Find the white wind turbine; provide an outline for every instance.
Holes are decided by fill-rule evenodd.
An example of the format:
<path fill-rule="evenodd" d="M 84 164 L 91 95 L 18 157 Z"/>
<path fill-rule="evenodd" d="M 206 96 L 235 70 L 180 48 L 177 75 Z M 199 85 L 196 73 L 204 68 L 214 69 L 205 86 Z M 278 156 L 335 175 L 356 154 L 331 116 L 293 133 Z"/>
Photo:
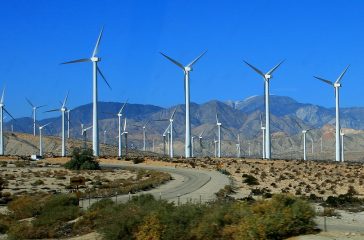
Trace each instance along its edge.
<path fill-rule="evenodd" d="M 92 128 L 92 126 L 85 128 L 84 129 L 84 124 L 81 124 L 81 134 L 83 137 L 83 141 L 84 145 L 83 148 L 86 149 L 87 149 L 87 131 Z"/>
<path fill-rule="evenodd" d="M 60 109 L 56 109 L 45 111 L 48 112 L 52 112 L 59 111 L 61 112 L 62 120 L 61 130 L 62 140 L 62 147 L 61 156 L 64 157 L 66 156 L 65 141 L 65 113 L 67 109 L 66 106 L 67 101 L 69 92 L 68 92 L 62 104 Z"/>
<path fill-rule="evenodd" d="M 305 129 L 295 120 L 294 120 L 301 130 L 303 137 L 303 160 L 307 160 L 306 147 L 306 134 L 313 129 Z"/>
<path fill-rule="evenodd" d="M 104 142 L 103 140 L 104 146 L 106 143 L 106 138 L 107 130 L 104 130 L 103 134 L 104 132 L 103 137 Z"/>
<path fill-rule="evenodd" d="M 4 113 L 5 112 L 14 120 L 15 120 L 13 116 L 7 111 L 5 107 L 4 100 L 5 89 L 4 87 L 2 94 L 0 102 L 0 155 L 4 155 L 4 142 L 3 131 Z"/>
<path fill-rule="evenodd" d="M 265 158 L 270 159 L 271 159 L 271 146 L 270 125 L 270 112 L 269 97 L 270 95 L 269 90 L 269 86 L 270 80 L 272 77 L 273 72 L 284 62 L 284 60 L 275 66 L 265 74 L 261 71 L 252 65 L 245 61 L 244 62 L 256 72 L 263 77 L 265 84 L 265 137 Z"/>
<path fill-rule="evenodd" d="M 193 71 L 192 67 L 206 52 L 206 51 L 200 55 L 190 63 L 188 65 L 184 66 L 182 64 L 166 55 L 162 53 L 161 54 L 184 71 L 185 97 L 185 127 L 186 127 L 185 134 L 185 157 L 187 158 L 191 157 L 192 150 L 191 147 L 191 134 L 190 113 L 190 88 L 189 77 L 190 71 Z"/>
<path fill-rule="evenodd" d="M 218 140 L 217 142 L 216 138 L 214 138 L 214 156 L 216 159 L 217 155 L 217 146 Z"/>
<path fill-rule="evenodd" d="M 199 138 L 199 143 L 201 151 L 202 156 L 203 154 L 203 147 L 202 143 L 203 135 L 206 129 L 205 129 L 200 133 Z"/>
<path fill-rule="evenodd" d="M 47 105 L 45 105 L 35 106 L 27 97 L 26 100 L 32 108 L 33 122 L 33 136 L 37 135 L 36 134 L 36 113 L 37 109 L 41 108 L 45 106 Z"/>
<path fill-rule="evenodd" d="M 335 90 L 336 104 L 336 161 L 340 162 L 341 161 L 340 138 L 340 125 L 339 106 L 339 88 L 341 87 L 341 83 L 340 82 L 346 72 L 349 67 L 348 65 L 345 69 L 337 79 L 335 82 L 334 82 L 324 79 L 320 77 L 314 76 L 316 78 L 331 86 L 333 86 Z"/>
<path fill-rule="evenodd" d="M 240 140 L 240 135 L 238 132 L 237 138 L 237 142 L 236 146 L 237 152 L 237 158 L 240 158 L 241 156 Z"/>
<path fill-rule="evenodd" d="M 217 157 L 220 158 L 221 156 L 221 125 L 222 125 L 220 121 L 219 123 L 218 114 L 216 114 L 216 124 L 218 132 L 218 147 L 217 154 L 218 152 Z"/>
<path fill-rule="evenodd" d="M 142 126 L 143 134 L 143 150 L 145 153 L 146 149 L 146 129 L 147 125 L 151 122 L 149 121 L 148 121 Z"/>
<path fill-rule="evenodd" d="M 194 156 L 194 142 L 195 136 L 191 136 L 191 153 L 192 159 Z"/>
<path fill-rule="evenodd" d="M 122 135 L 121 129 L 122 131 L 121 120 L 122 116 L 124 107 L 125 107 L 128 101 L 128 99 L 127 99 L 122 106 L 117 114 L 118 120 L 118 157 L 121 158 L 122 156 L 122 141 L 121 137 L 122 139 L 121 133 Z"/>
<path fill-rule="evenodd" d="M 124 119 L 123 132 L 122 131 L 121 136 L 124 135 L 125 139 L 125 157 L 127 156 L 128 152 L 128 145 L 127 138 L 128 132 L 126 130 L 127 123 L 127 119 L 126 118 Z"/>
<path fill-rule="evenodd" d="M 49 125 L 51 123 L 48 123 L 39 127 L 39 155 L 41 158 L 43 154 L 42 141 L 42 129 Z"/>
<path fill-rule="evenodd" d="M 97 40 L 96 44 L 91 57 L 89 58 L 80 59 L 62 63 L 63 64 L 67 64 L 83 62 L 92 62 L 93 64 L 93 125 L 92 123 L 93 129 L 93 150 L 94 156 L 99 156 L 99 139 L 98 114 L 98 85 L 97 78 L 99 73 L 102 78 L 103 78 L 105 82 L 111 90 L 111 88 L 109 84 L 101 71 L 98 66 L 98 62 L 101 61 L 101 58 L 97 57 L 98 49 L 103 32 L 103 28 L 102 28 Z"/>

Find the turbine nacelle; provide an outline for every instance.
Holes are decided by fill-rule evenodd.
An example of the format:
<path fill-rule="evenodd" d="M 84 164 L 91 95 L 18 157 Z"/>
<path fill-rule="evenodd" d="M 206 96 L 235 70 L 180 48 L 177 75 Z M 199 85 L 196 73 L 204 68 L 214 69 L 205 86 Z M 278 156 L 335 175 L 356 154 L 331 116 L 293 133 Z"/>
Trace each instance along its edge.
<path fill-rule="evenodd" d="M 185 66 L 187 67 L 184 67 L 184 71 L 187 72 L 189 72 L 193 70 L 193 68 L 189 66 Z"/>
<path fill-rule="evenodd" d="M 266 80 L 270 80 L 272 77 L 273 76 L 269 74 L 265 74 L 264 77 Z"/>
<path fill-rule="evenodd" d="M 334 88 L 338 88 L 341 87 L 341 83 L 336 83 L 336 82 L 333 84 Z"/>
<path fill-rule="evenodd" d="M 101 58 L 94 56 L 89 59 L 93 62 L 97 62 L 101 61 Z"/>

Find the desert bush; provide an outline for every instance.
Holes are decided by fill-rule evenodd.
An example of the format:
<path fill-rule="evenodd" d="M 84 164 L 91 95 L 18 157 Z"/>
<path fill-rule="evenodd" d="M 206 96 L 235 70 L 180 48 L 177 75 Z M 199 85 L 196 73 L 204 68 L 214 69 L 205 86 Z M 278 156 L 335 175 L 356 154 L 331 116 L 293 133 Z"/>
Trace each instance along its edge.
<path fill-rule="evenodd" d="M 143 157 L 136 157 L 132 159 L 133 163 L 136 164 L 143 163 L 145 161 Z"/>
<path fill-rule="evenodd" d="M 72 153 L 72 159 L 64 165 L 65 168 L 73 170 L 100 170 L 100 166 L 93 155 L 93 150 L 91 149 L 84 149 L 82 150 L 78 148 L 75 148 Z"/>
<path fill-rule="evenodd" d="M 259 185 L 259 183 L 257 179 L 253 176 L 248 174 L 244 174 L 241 176 L 245 179 L 243 179 L 243 183 L 245 183 L 250 186 L 255 185 Z"/>
<path fill-rule="evenodd" d="M 57 238 L 63 236 L 72 231 L 72 226 L 67 222 L 76 218 L 80 215 L 80 212 L 78 204 L 78 199 L 73 195 L 59 194 L 61 195 L 52 195 L 40 196 L 41 202 L 33 202 L 33 206 L 38 211 L 29 211 L 29 206 L 23 204 L 23 208 L 19 208 L 16 210 L 26 210 L 29 212 L 28 216 L 35 216 L 35 219 L 31 223 L 17 222 L 10 226 L 8 233 L 11 239 L 29 239 L 52 238 Z M 37 199 L 33 197 L 29 198 L 33 201 Z"/>

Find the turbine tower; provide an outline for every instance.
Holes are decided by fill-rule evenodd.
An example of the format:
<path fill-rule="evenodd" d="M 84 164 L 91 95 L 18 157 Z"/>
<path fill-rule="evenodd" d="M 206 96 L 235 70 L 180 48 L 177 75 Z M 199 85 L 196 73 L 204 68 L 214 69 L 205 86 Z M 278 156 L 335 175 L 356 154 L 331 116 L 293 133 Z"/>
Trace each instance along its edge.
<path fill-rule="evenodd" d="M 265 84 L 265 158 L 270 159 L 271 159 L 271 146 L 270 125 L 270 117 L 269 92 L 269 86 L 270 80 L 272 77 L 273 72 L 284 62 L 284 60 L 275 66 L 265 74 L 261 71 L 252 65 L 245 61 L 244 62 L 256 72 L 263 77 Z"/>
<path fill-rule="evenodd" d="M 265 145 L 265 129 L 267 129 L 263 126 L 262 115 L 261 113 L 260 116 L 260 122 L 262 133 L 262 158 L 265 159 L 265 150 L 266 152 Z"/>
<path fill-rule="evenodd" d="M 128 145 L 127 138 L 128 132 L 126 130 L 127 119 L 126 118 L 124 119 L 123 132 L 122 131 L 121 136 L 124 135 L 125 139 L 125 156 L 126 158 L 128 152 L 127 148 L 128 150 Z"/>
<path fill-rule="evenodd" d="M 341 129 L 340 133 L 341 137 L 341 161 L 344 162 L 344 135 L 345 135 L 342 129 Z"/>
<path fill-rule="evenodd" d="M 52 112 L 59 111 L 61 112 L 62 120 L 61 130 L 62 140 L 62 145 L 61 156 L 64 157 L 66 156 L 65 141 L 65 113 L 67 109 L 66 106 L 67 101 L 69 92 L 68 92 L 62 104 L 60 109 L 56 109 L 45 111 L 48 112 Z"/>
<path fill-rule="evenodd" d="M 303 160 L 307 160 L 306 147 L 306 135 L 310 130 L 311 132 L 312 128 L 310 129 L 304 129 L 294 118 L 294 121 L 299 127 L 300 128 L 303 135 Z"/>
<path fill-rule="evenodd" d="M 41 158 L 43 154 L 42 143 L 42 129 L 49 125 L 51 123 L 48 123 L 39 127 L 39 155 Z"/>
<path fill-rule="evenodd" d="M 33 122 L 33 136 L 37 135 L 36 134 L 36 113 L 37 109 L 41 108 L 45 106 L 47 105 L 45 105 L 35 106 L 27 97 L 26 100 L 32 108 Z"/>
<path fill-rule="evenodd" d="M 186 126 L 185 135 L 185 158 L 190 158 L 191 156 L 192 151 L 191 146 L 191 134 L 190 113 L 190 85 L 189 80 L 190 82 L 189 75 L 191 70 L 192 72 L 192 66 L 207 52 L 205 51 L 190 63 L 188 65 L 184 66 L 182 64 L 166 55 L 162 53 L 161 54 L 173 63 L 177 65 L 179 67 L 184 71 L 185 97 L 185 128 Z"/>
<path fill-rule="evenodd" d="M 111 88 L 105 77 L 98 66 L 98 62 L 101 61 L 101 58 L 97 57 L 98 49 L 103 32 L 103 28 L 102 28 L 97 40 L 95 47 L 92 54 L 91 58 L 85 58 L 62 63 L 63 64 L 69 64 L 83 62 L 92 62 L 93 66 L 93 126 L 93 152 L 94 156 L 99 156 L 99 139 L 98 114 L 98 85 L 97 78 L 99 73 L 102 78 L 103 78 L 105 82 L 108 86 L 111 90 Z"/>
<path fill-rule="evenodd" d="M 345 69 L 337 79 L 335 82 L 330 81 L 322 78 L 321 77 L 313 76 L 316 78 L 321 81 L 334 87 L 335 91 L 336 103 L 336 161 L 340 162 L 341 160 L 341 156 L 340 133 L 340 125 L 339 106 L 339 88 L 341 87 L 341 83 L 340 82 L 346 72 L 349 67 L 348 65 Z"/>
<path fill-rule="evenodd" d="M 221 122 L 219 122 L 218 116 L 216 113 L 216 124 L 218 132 L 218 144 L 217 157 L 220 158 L 221 158 L 221 124 L 222 126 Z"/>
<path fill-rule="evenodd" d="M 70 137 L 70 111 L 72 110 L 69 109 L 66 111 L 67 115 L 67 139 L 71 138 Z"/>
<path fill-rule="evenodd" d="M 7 111 L 5 107 L 4 100 L 5 89 L 3 89 L 3 90 L 0 102 L 0 155 L 4 155 L 4 143 L 3 132 L 3 128 L 4 112 L 5 112 L 14 120 L 15 120 L 13 116 Z"/>

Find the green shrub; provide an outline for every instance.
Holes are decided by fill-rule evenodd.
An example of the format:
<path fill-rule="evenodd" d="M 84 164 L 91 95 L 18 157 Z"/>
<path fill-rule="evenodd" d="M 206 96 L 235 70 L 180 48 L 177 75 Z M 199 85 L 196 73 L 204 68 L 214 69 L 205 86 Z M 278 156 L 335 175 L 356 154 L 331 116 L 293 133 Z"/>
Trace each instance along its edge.
<path fill-rule="evenodd" d="M 64 167 L 68 169 L 75 170 L 99 170 L 100 166 L 93 155 L 93 150 L 91 149 L 84 149 L 82 150 L 76 147 L 73 151 L 72 155 L 72 159 L 65 164 Z"/>

